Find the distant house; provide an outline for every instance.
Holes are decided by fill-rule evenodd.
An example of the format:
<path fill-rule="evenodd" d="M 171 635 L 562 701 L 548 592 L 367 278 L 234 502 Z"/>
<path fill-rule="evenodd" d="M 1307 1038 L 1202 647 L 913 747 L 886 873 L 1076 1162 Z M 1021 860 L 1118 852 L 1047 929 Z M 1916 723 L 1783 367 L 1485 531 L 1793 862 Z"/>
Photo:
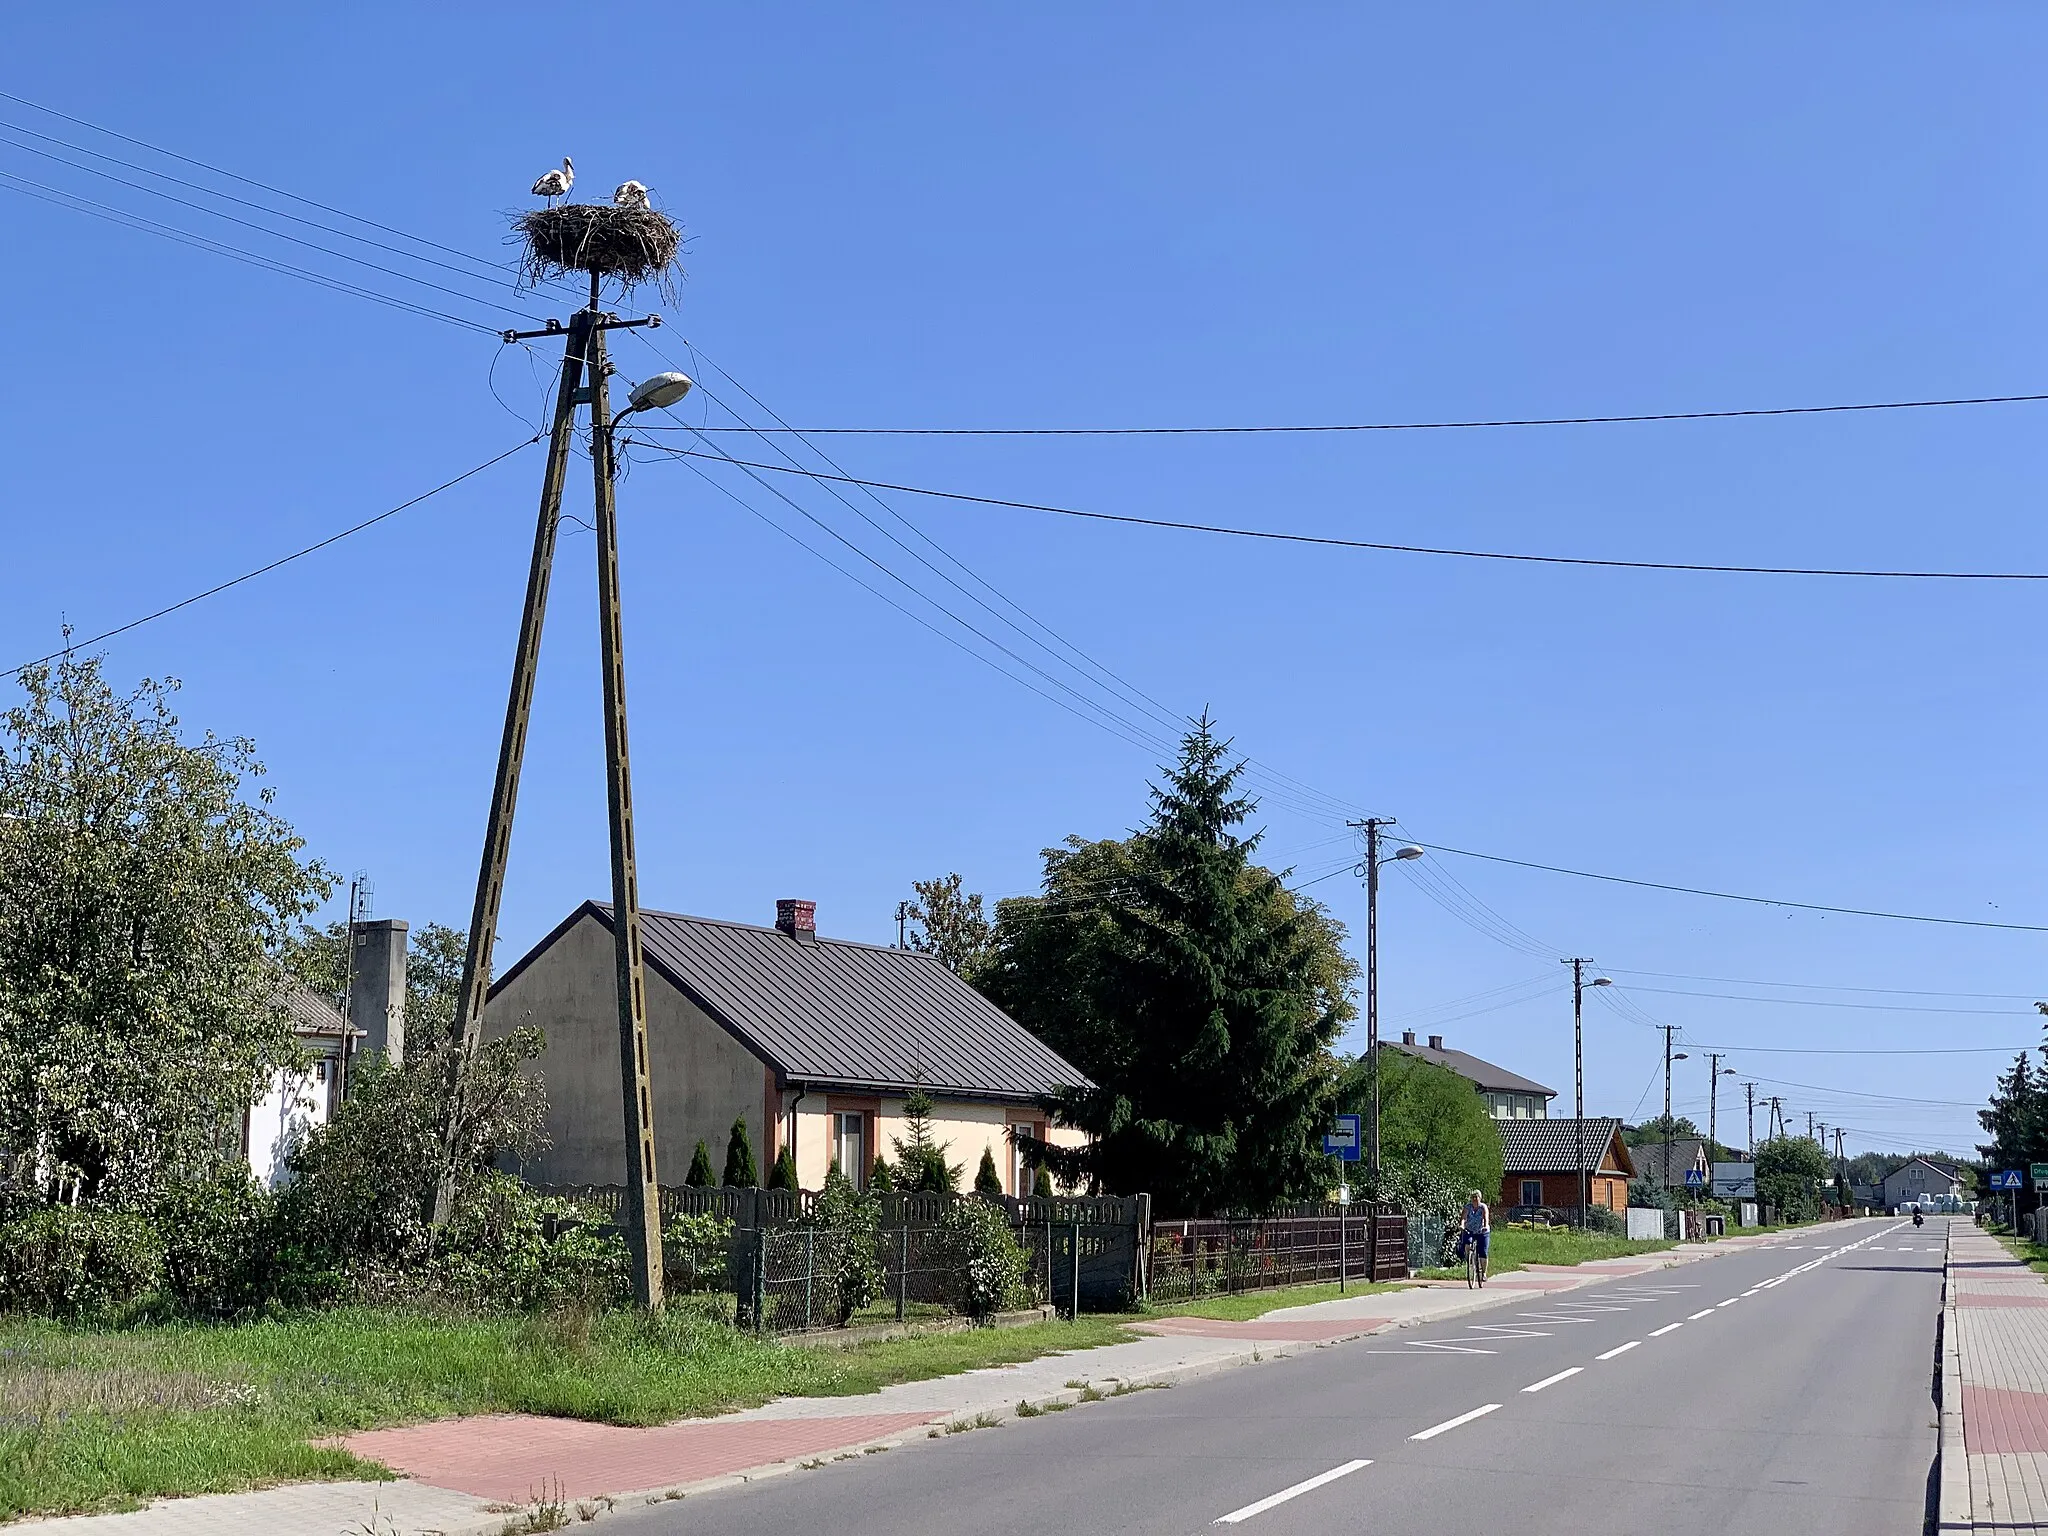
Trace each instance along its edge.
<path fill-rule="evenodd" d="M 1392 1048 L 1447 1069 L 1473 1083 L 1487 1109 L 1496 1120 L 1547 1118 L 1549 1102 L 1557 1091 L 1465 1052 L 1446 1048 L 1443 1035 L 1429 1034 L 1426 1044 L 1418 1044 L 1415 1031 L 1404 1031 L 1400 1040 L 1383 1042 Z"/>
<path fill-rule="evenodd" d="M 811 902 L 781 901 L 773 928 L 662 912 L 641 913 L 658 1175 L 664 1184 L 681 1184 L 697 1140 L 705 1140 L 720 1171 L 733 1120 L 744 1117 L 763 1177 L 783 1147 L 792 1149 L 800 1186 L 818 1189 L 832 1162 L 859 1185 L 905 1130 L 905 1097 L 920 1087 L 934 1100 L 931 1129 L 969 1185 L 985 1148 L 992 1153 L 1006 1192 L 1027 1194 L 1033 1177 L 1010 1135 L 1013 1127 L 1059 1145 L 1083 1145 L 1081 1133 L 1051 1126 L 1039 1100 L 1061 1086 L 1086 1086 L 1085 1076 L 937 960 L 908 950 L 820 938 Z M 543 1028 L 547 1046 L 537 1065 L 546 1085 L 552 1146 L 519 1170 L 533 1182 L 554 1185 L 617 1185 L 625 1167 L 612 909 L 592 900 L 577 908 L 497 981 L 486 1004 L 485 1033 L 494 1039 L 527 1024 Z"/>
<path fill-rule="evenodd" d="M 1889 1213 L 1896 1212 L 1900 1206 L 1945 1196 L 1961 1198 L 1967 1193 L 1964 1172 L 1956 1166 L 1916 1157 L 1886 1176 L 1881 1185 L 1884 1209 Z"/>
<path fill-rule="evenodd" d="M 291 983 L 278 999 L 290 1018 L 298 1044 L 308 1059 L 305 1071 L 276 1072 L 260 1097 L 244 1113 L 241 1146 L 253 1174 L 266 1188 L 274 1188 L 286 1180 L 285 1156 L 316 1126 L 327 1123 L 337 1105 L 347 1025 L 339 1011 L 323 997 L 301 984 Z"/>
<path fill-rule="evenodd" d="M 1588 1204 L 1618 1212 L 1628 1205 L 1628 1186 L 1638 1167 L 1621 1137 L 1622 1121 L 1614 1117 L 1589 1118 L 1582 1122 L 1573 1119 L 1507 1120 L 1498 1125 L 1503 1155 L 1503 1183 L 1498 1203 L 1503 1212 L 1540 1208 L 1576 1211 L 1582 1124 Z"/>
<path fill-rule="evenodd" d="M 1660 1139 L 1637 1143 L 1632 1149 L 1633 1159 L 1643 1178 L 1654 1187 L 1688 1188 L 1688 1172 L 1703 1175 L 1692 1187 L 1709 1192 L 1711 1185 L 1711 1162 L 1708 1143 L 1702 1138 L 1675 1137 L 1667 1142 Z"/>

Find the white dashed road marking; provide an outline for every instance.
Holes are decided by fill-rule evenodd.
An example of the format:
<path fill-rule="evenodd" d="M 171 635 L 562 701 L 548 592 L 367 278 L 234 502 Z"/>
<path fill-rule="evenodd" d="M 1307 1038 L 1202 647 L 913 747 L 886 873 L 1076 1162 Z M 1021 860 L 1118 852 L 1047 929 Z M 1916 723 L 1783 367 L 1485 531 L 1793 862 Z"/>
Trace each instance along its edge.
<path fill-rule="evenodd" d="M 1482 1406 L 1410 1436 L 1410 1441 L 1427 1441 L 1450 1430 L 1466 1424 L 1497 1410 L 1502 1405 L 1495 1403 Z"/>
<path fill-rule="evenodd" d="M 1577 1366 L 1568 1368 L 1521 1389 L 1525 1393 L 1536 1393 L 1582 1372 L 1583 1368 Z"/>
<path fill-rule="evenodd" d="M 1637 1340 L 1628 1342 L 1595 1357 L 1599 1361 L 1609 1360 L 1638 1347 L 1641 1341 Z"/>
<path fill-rule="evenodd" d="M 1690 1315 L 1687 1321 L 1695 1321 L 1710 1316 L 1714 1308 L 1707 1308 Z"/>
<path fill-rule="evenodd" d="M 1241 1522 L 1305 1493 L 1334 1481 L 1372 1464 L 1370 1460 L 1352 1460 L 1341 1465 L 1218 1518 L 1213 1524 L 1232 1524 Z"/>
<path fill-rule="evenodd" d="M 1683 1326 L 1683 1322 L 1674 1322 L 1663 1327 L 1651 1331 L 1648 1337 L 1654 1338 L 1663 1336 L 1677 1330 Z"/>

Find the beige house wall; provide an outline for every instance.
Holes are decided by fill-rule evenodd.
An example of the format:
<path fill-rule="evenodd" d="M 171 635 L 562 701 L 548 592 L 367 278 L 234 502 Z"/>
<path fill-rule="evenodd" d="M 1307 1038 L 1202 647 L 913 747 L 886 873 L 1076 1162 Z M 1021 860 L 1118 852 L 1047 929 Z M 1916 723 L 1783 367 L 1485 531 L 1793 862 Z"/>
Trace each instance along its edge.
<path fill-rule="evenodd" d="M 1056 1146 L 1080 1147 L 1087 1138 L 1077 1130 L 1051 1125 L 1045 1112 L 1031 1104 L 949 1098 L 935 1094 L 929 1124 L 933 1139 L 945 1147 L 947 1162 L 960 1166 L 960 1188 L 972 1187 L 984 1149 L 992 1153 L 1007 1194 L 1028 1193 L 1014 1188 L 1017 1179 L 1008 1132 L 1010 1124 L 1021 1123 L 1043 1134 Z M 785 1105 L 794 1107 L 797 1174 L 802 1188 L 819 1189 L 835 1154 L 833 1110 L 866 1114 L 866 1160 L 871 1164 L 877 1152 L 894 1162 L 896 1141 L 909 1135 L 904 1096 L 896 1095 L 863 1095 L 811 1090 L 799 1101 L 794 1090 L 783 1095 Z"/>

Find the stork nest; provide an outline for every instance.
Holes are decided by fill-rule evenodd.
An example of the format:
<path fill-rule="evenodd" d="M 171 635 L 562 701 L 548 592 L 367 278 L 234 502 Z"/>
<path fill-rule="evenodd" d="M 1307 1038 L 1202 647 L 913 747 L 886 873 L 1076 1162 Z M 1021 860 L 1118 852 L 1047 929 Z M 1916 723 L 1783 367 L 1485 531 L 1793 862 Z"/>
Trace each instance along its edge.
<path fill-rule="evenodd" d="M 626 291 L 650 281 L 671 301 L 681 236 L 677 226 L 659 209 L 602 204 L 572 203 L 526 212 L 515 219 L 516 238 L 523 240 L 522 277 L 526 287 L 577 272 L 618 279 Z"/>

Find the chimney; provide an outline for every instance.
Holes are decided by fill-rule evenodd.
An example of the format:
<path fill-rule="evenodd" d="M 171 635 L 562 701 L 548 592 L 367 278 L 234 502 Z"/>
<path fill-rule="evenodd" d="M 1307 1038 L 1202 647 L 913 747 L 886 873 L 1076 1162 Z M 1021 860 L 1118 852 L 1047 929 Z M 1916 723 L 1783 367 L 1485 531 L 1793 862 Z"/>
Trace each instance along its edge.
<path fill-rule="evenodd" d="M 390 1065 L 400 1065 L 404 1058 L 408 923 L 399 919 L 361 921 L 354 925 L 350 963 L 349 1016 L 352 1027 L 364 1034 L 359 1050 L 382 1053 Z"/>
<path fill-rule="evenodd" d="M 1402 1033 L 1402 1044 L 1408 1046 L 1413 1046 L 1417 1044 L 1417 1039 L 1415 1031 L 1411 1030 L 1404 1030 Z"/>
<path fill-rule="evenodd" d="M 776 928 L 787 935 L 802 942 L 816 942 L 815 901 L 799 899 L 779 899 L 777 903 Z"/>
<path fill-rule="evenodd" d="M 1428 1048 L 1437 1051 L 1444 1051 L 1444 1037 L 1439 1034 L 1433 1034 L 1428 1037 Z"/>

